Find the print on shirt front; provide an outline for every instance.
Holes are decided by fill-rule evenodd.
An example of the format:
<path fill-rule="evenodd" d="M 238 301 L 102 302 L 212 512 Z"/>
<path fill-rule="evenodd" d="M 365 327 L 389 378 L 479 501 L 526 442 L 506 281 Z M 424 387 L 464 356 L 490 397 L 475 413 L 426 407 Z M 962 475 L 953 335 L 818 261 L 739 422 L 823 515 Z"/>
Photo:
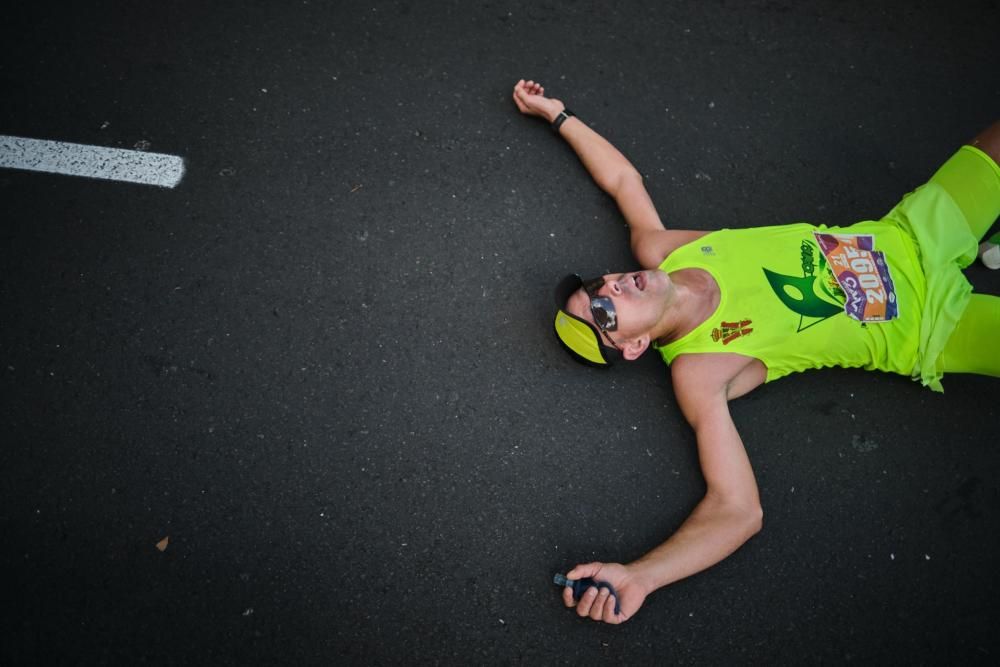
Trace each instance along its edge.
<path fill-rule="evenodd" d="M 713 341 L 717 342 L 721 341 L 723 345 L 727 345 L 738 338 L 748 335 L 754 331 L 750 326 L 752 323 L 752 319 L 746 318 L 736 322 L 730 322 L 724 321 L 720 322 L 720 326 L 713 328 L 710 335 Z"/>
<path fill-rule="evenodd" d="M 804 239 L 799 246 L 803 278 L 782 274 L 762 268 L 772 289 L 784 305 L 800 316 L 797 333 L 842 312 L 860 322 L 886 322 L 898 317 L 898 304 L 892 279 L 884 254 L 874 249 L 875 241 L 874 235 L 813 233 L 819 245 Z"/>
<path fill-rule="evenodd" d="M 791 311 L 799 315 L 799 322 L 796 332 L 801 332 L 835 315 L 844 313 L 845 295 L 829 267 L 825 256 L 818 249 L 816 244 L 808 240 L 802 240 L 799 248 L 801 257 L 802 277 L 778 273 L 762 267 L 769 284 L 777 297 Z"/>

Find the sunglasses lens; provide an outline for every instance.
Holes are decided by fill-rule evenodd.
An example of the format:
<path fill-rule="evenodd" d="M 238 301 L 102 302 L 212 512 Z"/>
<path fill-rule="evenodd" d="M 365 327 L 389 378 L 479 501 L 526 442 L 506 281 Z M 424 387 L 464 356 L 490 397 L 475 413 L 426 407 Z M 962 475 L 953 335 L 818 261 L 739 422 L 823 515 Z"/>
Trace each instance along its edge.
<path fill-rule="evenodd" d="M 598 326 L 602 329 L 609 331 L 615 331 L 617 327 L 616 314 L 612 301 L 606 297 L 591 297 L 591 311 Z"/>

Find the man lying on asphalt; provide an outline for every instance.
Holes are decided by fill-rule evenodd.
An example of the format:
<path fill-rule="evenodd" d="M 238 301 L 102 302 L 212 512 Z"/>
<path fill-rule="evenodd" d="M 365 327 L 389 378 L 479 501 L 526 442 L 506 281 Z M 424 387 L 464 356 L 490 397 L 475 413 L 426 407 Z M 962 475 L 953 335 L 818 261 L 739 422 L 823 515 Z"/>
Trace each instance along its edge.
<path fill-rule="evenodd" d="M 563 589 L 564 604 L 595 620 L 618 624 L 633 616 L 651 592 L 720 562 L 761 529 L 762 511 L 753 470 L 727 404 L 762 384 L 801 370 L 831 366 L 856 367 L 905 374 L 940 392 L 943 373 L 977 373 L 1000 377 L 1000 348 L 993 333 L 1000 329 L 1000 297 L 973 293 L 961 271 L 980 253 L 996 252 L 996 237 L 979 245 L 1000 213 L 1000 124 L 995 123 L 948 160 L 927 183 L 908 195 L 881 220 L 860 222 L 844 228 L 798 224 L 740 230 L 668 230 L 663 226 L 638 172 L 621 153 L 532 81 L 520 80 L 514 88 L 514 102 L 523 114 L 544 118 L 571 145 L 599 187 L 613 197 L 630 228 L 631 249 L 643 271 L 611 274 L 588 281 L 571 274 L 557 288 L 556 334 L 570 352 L 590 364 L 605 366 L 620 358 L 633 361 L 653 346 L 669 365 L 676 399 L 694 431 L 707 494 L 668 541 L 628 565 L 596 562 L 578 565 L 566 575 L 571 579 L 594 578 L 614 587 L 590 587 L 577 602 L 570 587 Z"/>

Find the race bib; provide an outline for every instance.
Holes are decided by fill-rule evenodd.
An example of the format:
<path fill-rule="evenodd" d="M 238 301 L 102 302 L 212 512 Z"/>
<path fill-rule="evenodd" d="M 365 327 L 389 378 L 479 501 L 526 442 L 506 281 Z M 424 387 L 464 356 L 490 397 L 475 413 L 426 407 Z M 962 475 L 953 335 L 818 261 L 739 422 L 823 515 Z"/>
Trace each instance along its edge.
<path fill-rule="evenodd" d="M 848 316 L 862 322 L 885 322 L 898 317 L 898 305 L 889 267 L 882 252 L 874 250 L 874 235 L 833 234 L 814 232 L 815 237 L 837 282 L 845 294 L 844 310 Z"/>

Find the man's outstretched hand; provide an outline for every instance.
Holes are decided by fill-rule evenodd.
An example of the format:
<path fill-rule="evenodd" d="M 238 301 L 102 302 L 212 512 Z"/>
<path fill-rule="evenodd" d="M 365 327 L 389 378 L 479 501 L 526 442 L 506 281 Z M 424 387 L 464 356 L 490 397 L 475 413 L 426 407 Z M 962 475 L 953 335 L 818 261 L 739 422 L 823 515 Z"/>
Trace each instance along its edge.
<path fill-rule="evenodd" d="M 528 116 L 538 116 L 544 118 L 551 123 L 566 106 L 558 99 L 545 98 L 544 93 L 544 87 L 539 83 L 532 81 L 526 81 L 522 79 L 514 86 L 513 97 L 514 101 L 520 111 Z"/>
<path fill-rule="evenodd" d="M 611 584 L 617 592 L 620 614 L 614 614 L 615 600 L 606 588 L 591 587 L 583 595 L 579 601 L 574 600 L 571 587 L 566 587 L 563 591 L 563 601 L 567 607 L 575 607 L 578 615 L 611 624 L 619 624 L 629 619 L 637 612 L 644 602 L 647 592 L 629 568 L 620 564 L 595 562 L 578 565 L 566 574 L 567 578 L 576 580 L 588 577 Z"/>

